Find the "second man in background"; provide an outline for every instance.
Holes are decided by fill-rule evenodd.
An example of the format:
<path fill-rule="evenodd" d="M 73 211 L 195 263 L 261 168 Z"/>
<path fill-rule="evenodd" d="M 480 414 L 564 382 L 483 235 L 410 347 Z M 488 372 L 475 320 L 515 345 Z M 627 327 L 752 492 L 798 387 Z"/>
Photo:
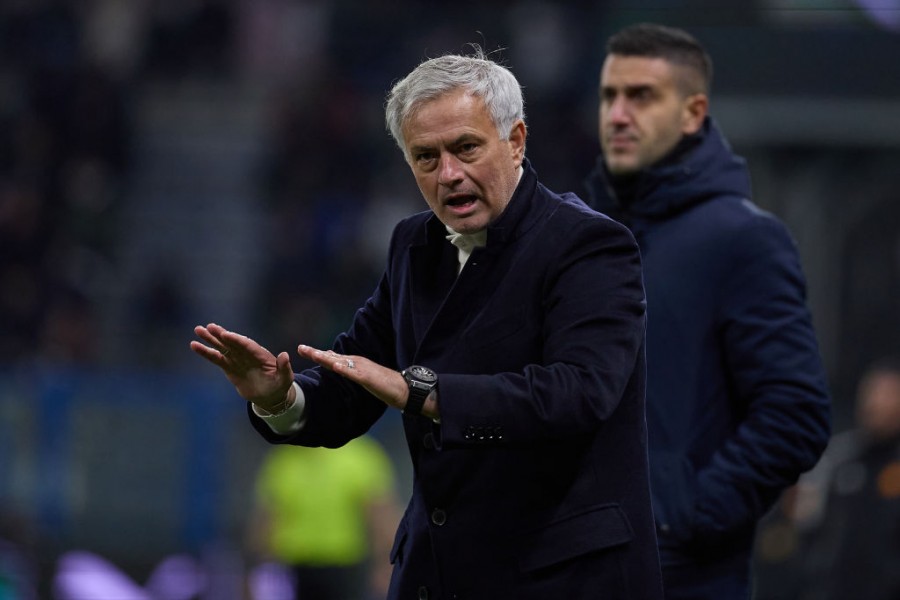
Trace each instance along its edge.
<path fill-rule="evenodd" d="M 599 128 L 602 156 L 588 183 L 595 208 L 620 220 L 632 230 L 641 248 L 648 305 L 648 376 L 647 409 L 652 495 L 667 599 L 726 600 L 750 598 L 750 568 L 756 523 L 784 490 L 815 464 L 828 441 L 830 426 L 829 399 L 817 342 L 805 300 L 805 283 L 795 244 L 782 222 L 752 204 L 750 180 L 745 162 L 733 153 L 708 113 L 712 63 L 705 49 L 686 31 L 653 24 L 639 24 L 620 31 L 609 40 L 600 80 Z"/>

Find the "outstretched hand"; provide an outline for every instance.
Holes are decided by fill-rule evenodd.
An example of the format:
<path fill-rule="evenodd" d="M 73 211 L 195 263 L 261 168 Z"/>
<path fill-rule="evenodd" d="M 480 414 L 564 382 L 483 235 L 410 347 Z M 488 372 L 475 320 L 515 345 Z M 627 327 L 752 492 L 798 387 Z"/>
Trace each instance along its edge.
<path fill-rule="evenodd" d="M 275 413 L 279 412 L 293 401 L 293 387 L 293 372 L 288 352 L 282 352 L 276 356 L 250 338 L 227 330 L 219 325 L 212 323 L 206 326 L 195 326 L 194 332 L 202 341 L 191 341 L 190 346 L 193 351 L 221 369 L 232 384 L 240 396 L 267 412 Z"/>
<path fill-rule="evenodd" d="M 301 344 L 298 348 L 299 355 L 362 386 L 375 396 L 388 405 L 402 410 L 405 406 L 409 395 L 408 387 L 402 375 L 397 371 L 383 366 L 362 356 L 338 354 L 331 350 L 325 351 Z M 432 418 L 439 418 L 437 400 L 429 399 L 421 413 Z"/>

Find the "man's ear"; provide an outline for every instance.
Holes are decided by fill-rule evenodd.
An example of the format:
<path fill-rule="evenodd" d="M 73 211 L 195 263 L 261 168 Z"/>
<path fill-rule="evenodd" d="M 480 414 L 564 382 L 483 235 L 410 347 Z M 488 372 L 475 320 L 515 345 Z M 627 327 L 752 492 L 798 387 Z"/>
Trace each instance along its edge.
<path fill-rule="evenodd" d="M 508 139 L 513 159 L 517 166 L 521 165 L 524 157 L 525 147 L 525 143 L 527 135 L 527 129 L 523 120 L 520 119 L 514 123 L 510 132 Z"/>
<path fill-rule="evenodd" d="M 682 116 L 682 126 L 681 130 L 684 135 L 690 135 L 696 133 L 701 127 L 707 115 L 709 102 L 706 94 L 699 93 L 688 96 L 684 101 Z"/>

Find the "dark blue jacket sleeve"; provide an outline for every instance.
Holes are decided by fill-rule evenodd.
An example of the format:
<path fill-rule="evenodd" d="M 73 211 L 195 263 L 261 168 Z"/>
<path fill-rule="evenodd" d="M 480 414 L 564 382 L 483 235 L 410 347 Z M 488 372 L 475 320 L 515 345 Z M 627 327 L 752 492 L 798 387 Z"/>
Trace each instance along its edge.
<path fill-rule="evenodd" d="M 805 297 L 805 284 L 795 244 L 783 224 L 768 216 L 760 216 L 743 227 L 733 238 L 731 247 L 733 269 L 725 286 L 714 292 L 726 295 L 718 305 L 722 307 L 720 341 L 725 350 L 726 371 L 731 374 L 732 396 L 740 401 L 738 409 L 746 415 L 733 435 L 716 453 L 708 467 L 698 474 L 697 529 L 709 536 L 749 527 L 771 506 L 782 490 L 795 482 L 801 473 L 813 467 L 827 444 L 830 433 L 830 412 L 826 378 Z"/>

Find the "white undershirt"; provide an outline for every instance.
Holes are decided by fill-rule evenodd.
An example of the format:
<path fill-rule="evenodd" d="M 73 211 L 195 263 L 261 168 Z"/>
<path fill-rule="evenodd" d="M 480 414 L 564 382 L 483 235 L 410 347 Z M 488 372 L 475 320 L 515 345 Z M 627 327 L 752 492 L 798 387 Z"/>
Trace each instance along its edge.
<path fill-rule="evenodd" d="M 448 232 L 446 239 L 458 249 L 458 261 L 459 263 L 457 273 L 461 272 L 473 250 L 478 247 L 483 247 L 486 243 L 487 230 L 485 229 L 472 234 L 464 234 L 456 232 L 448 226 L 445 227 Z"/>

